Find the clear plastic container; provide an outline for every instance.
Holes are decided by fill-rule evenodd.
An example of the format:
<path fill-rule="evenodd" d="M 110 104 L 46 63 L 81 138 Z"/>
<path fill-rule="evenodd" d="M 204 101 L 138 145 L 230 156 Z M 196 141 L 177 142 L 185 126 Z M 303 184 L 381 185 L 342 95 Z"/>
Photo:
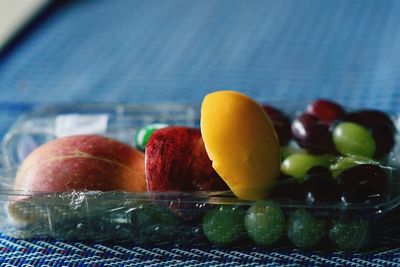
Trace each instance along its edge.
<path fill-rule="evenodd" d="M 13 187 L 16 171 L 26 156 L 38 146 L 50 140 L 67 135 L 93 133 L 107 136 L 121 141 L 133 146 L 136 132 L 140 127 L 157 122 L 194 127 L 199 125 L 199 107 L 187 105 L 124 105 L 85 105 L 55 106 L 33 109 L 19 118 L 3 138 L 2 145 L 2 168 L 0 194 L 0 232 L 18 238 L 52 237 L 64 240 L 87 240 L 132 242 L 151 245 L 170 244 L 176 245 L 195 244 L 214 244 L 227 246 L 241 244 L 276 247 L 281 246 L 325 248 L 352 251 L 356 251 L 372 245 L 375 237 L 382 228 L 381 222 L 385 215 L 400 204 L 399 179 L 398 171 L 400 155 L 399 144 L 399 137 L 396 133 L 396 145 L 383 163 L 390 178 L 391 186 L 386 196 L 378 201 L 363 203 L 324 202 L 308 203 L 304 201 L 281 198 L 274 198 L 259 202 L 246 201 L 238 199 L 229 192 L 147 192 L 136 193 L 111 191 L 107 192 L 94 191 L 53 193 L 17 190 Z M 305 108 L 306 103 L 270 103 L 293 117 Z M 392 117 L 397 128 L 398 120 L 395 113 Z"/>

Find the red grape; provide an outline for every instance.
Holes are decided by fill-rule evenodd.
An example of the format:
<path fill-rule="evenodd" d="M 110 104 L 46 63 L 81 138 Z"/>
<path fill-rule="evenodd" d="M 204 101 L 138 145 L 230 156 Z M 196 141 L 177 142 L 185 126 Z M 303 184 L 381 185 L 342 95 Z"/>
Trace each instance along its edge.
<path fill-rule="evenodd" d="M 276 108 L 269 105 L 263 105 L 263 108 L 266 113 L 271 120 L 277 133 L 280 145 L 282 146 L 287 144 L 291 137 L 290 122 L 290 118 L 281 111 Z"/>
<path fill-rule="evenodd" d="M 339 119 L 342 118 L 345 113 L 344 109 L 338 104 L 332 101 L 324 99 L 319 99 L 309 104 L 307 108 L 307 113 L 315 116 L 325 123 L 330 124 L 334 121 Z"/>
<path fill-rule="evenodd" d="M 320 154 L 321 153 L 335 153 L 335 148 L 333 143 L 332 136 L 329 126 L 323 123 L 315 116 L 310 114 L 304 113 L 296 118 L 293 122 L 291 127 L 293 136 L 294 138 L 301 147 L 307 149 L 311 152 Z"/>

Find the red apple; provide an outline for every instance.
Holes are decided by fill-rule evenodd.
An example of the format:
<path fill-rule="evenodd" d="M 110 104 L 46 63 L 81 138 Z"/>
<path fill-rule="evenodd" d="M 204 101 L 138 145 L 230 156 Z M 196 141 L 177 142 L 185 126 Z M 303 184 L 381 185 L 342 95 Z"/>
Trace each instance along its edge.
<path fill-rule="evenodd" d="M 206 152 L 200 130 L 195 128 L 173 126 L 156 130 L 151 136 L 147 145 L 145 156 L 145 168 L 148 191 L 199 191 L 222 190 L 227 190 L 228 188 L 212 167 L 212 164 Z"/>
<path fill-rule="evenodd" d="M 120 142 L 106 137 L 94 135 L 79 135 L 66 137 L 54 140 L 47 143 L 34 150 L 24 161 L 17 174 L 15 185 L 16 189 L 40 192 L 61 192 L 73 190 L 94 190 L 107 191 L 112 190 L 135 191 L 146 191 L 146 182 L 144 174 L 144 154 L 126 144 Z"/>
<path fill-rule="evenodd" d="M 209 158 L 206 152 L 203 140 L 199 129 L 175 126 L 156 130 L 151 136 L 146 147 L 145 158 L 145 167 L 148 191 L 216 191 L 229 189 L 225 183 L 219 176 L 212 167 L 212 163 Z M 172 212 L 181 220 L 187 223 L 191 223 L 200 220 L 204 211 L 204 207 L 200 207 L 193 203 L 182 201 L 189 196 L 175 193 L 174 197 L 178 197 L 177 201 L 171 201 L 171 196 L 165 195 L 155 195 L 154 197 L 157 201 L 162 200 L 168 200 L 168 205 Z"/>

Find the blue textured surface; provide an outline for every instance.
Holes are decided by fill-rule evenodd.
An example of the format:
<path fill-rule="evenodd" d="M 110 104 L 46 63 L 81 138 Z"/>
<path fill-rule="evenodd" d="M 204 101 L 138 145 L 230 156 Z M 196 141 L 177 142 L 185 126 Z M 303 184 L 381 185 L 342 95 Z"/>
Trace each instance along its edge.
<path fill-rule="evenodd" d="M 29 266 L 33 265 L 42 266 L 169 266 L 258 266 L 366 266 L 374 267 L 383 266 L 400 266 L 400 248 L 394 247 L 383 247 L 377 250 L 360 253 L 328 252 L 316 251 L 304 251 L 296 249 L 276 249 L 239 247 L 229 248 L 197 246 L 189 247 L 156 247 L 115 244 L 88 243 L 74 242 L 67 243 L 51 240 L 17 240 L 0 234 L 0 266 Z M 389 242 L 393 242 L 394 238 L 385 237 L 381 241 L 381 245 Z M 385 235 L 390 236 L 393 232 L 388 231 Z M 398 226 L 395 231 L 399 232 Z M 396 239 L 398 245 L 400 240 Z"/>
<path fill-rule="evenodd" d="M 131 1 L 127 0 L 109 1 L 88 1 L 72 1 L 51 17 L 14 51 L 0 66 L 0 101 L 31 101 L 35 102 L 76 101 L 93 101 L 156 102 L 163 101 L 200 102 L 205 93 L 217 89 L 234 89 L 243 91 L 258 99 L 265 100 L 311 98 L 318 96 L 330 97 L 352 105 L 379 106 L 388 109 L 396 108 L 399 97 L 400 39 L 400 3 L 396 1 L 206 1 Z"/>
<path fill-rule="evenodd" d="M 400 1 L 257 1 L 253 0 L 243 1 L 222 0 L 218 1 L 175 1 L 87 0 L 70 2 L 60 7 L 0 61 L 0 102 L 37 104 L 60 102 L 124 102 L 139 103 L 180 102 L 199 103 L 206 93 L 218 89 L 233 89 L 242 91 L 261 101 L 312 99 L 318 97 L 331 98 L 352 107 L 373 107 L 392 112 L 399 111 L 400 89 Z M 80 264 L 104 266 L 115 264 L 126 266 L 143 261 L 143 265 L 158 264 L 165 260 L 170 265 L 215 265 L 234 266 L 238 263 L 250 266 L 265 263 L 296 266 L 302 264 L 372 266 L 400 264 L 400 250 L 396 248 L 385 248 L 381 251 L 364 254 L 353 254 L 293 251 L 206 249 L 191 249 L 124 247 L 107 244 L 86 244 L 36 240 L 29 242 L 16 240 L 0 235 L 0 265 L 46 264 L 50 266 L 63 265 L 76 266 Z M 25 106 L 17 104 L 1 104 L 0 129 L 2 134 Z M 398 241 L 396 236 L 391 233 L 393 241 Z"/>

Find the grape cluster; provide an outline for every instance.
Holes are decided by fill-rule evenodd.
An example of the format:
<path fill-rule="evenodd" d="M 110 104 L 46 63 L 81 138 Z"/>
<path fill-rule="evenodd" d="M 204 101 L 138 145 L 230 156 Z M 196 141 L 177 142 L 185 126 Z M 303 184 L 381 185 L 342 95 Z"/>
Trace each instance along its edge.
<path fill-rule="evenodd" d="M 388 154 L 394 145 L 394 136 L 395 128 L 393 123 L 389 116 L 382 111 L 367 109 L 359 110 L 351 112 L 347 112 L 338 104 L 328 100 L 320 99 L 309 104 L 305 112 L 295 118 L 291 125 L 292 135 L 299 146 L 308 150 L 312 153 L 322 154 L 327 153 L 338 153 L 346 155 L 361 156 L 371 158 L 379 159 Z"/>
<path fill-rule="evenodd" d="M 235 241 L 242 240 L 249 238 L 257 245 L 266 246 L 270 246 L 283 241 L 287 238 L 291 243 L 300 248 L 310 248 L 319 245 L 323 242 L 329 240 L 326 244 L 330 244 L 344 251 L 356 251 L 365 246 L 368 242 L 370 238 L 370 222 L 362 218 L 353 218 L 339 217 L 329 218 L 318 217 L 303 208 L 300 208 L 286 212 L 278 204 L 271 200 L 261 200 L 253 203 L 247 210 L 236 206 L 223 206 L 216 207 L 208 212 L 203 218 L 203 231 L 208 240 L 217 245 L 228 245 Z"/>
<path fill-rule="evenodd" d="M 395 142 L 394 137 L 395 127 L 389 116 L 383 112 L 378 110 L 366 109 L 348 112 L 338 104 L 328 100 L 320 99 L 309 104 L 304 112 L 299 115 L 291 122 L 288 116 L 276 108 L 268 105 L 262 105 L 265 111 L 273 122 L 282 146 L 286 146 L 292 137 L 300 147 L 307 149 L 310 153 L 322 154 L 326 153 L 352 155 L 370 157 L 377 159 L 381 158 L 388 154 L 393 147 Z"/>
<path fill-rule="evenodd" d="M 324 202 L 340 202 L 347 204 L 354 202 L 368 202 L 380 200 L 385 197 L 389 187 L 388 169 L 379 162 L 392 150 L 394 143 L 395 126 L 388 115 L 380 111 L 367 109 L 348 112 L 339 104 L 325 99 L 319 99 L 309 104 L 305 111 L 290 121 L 288 116 L 277 109 L 269 106 L 264 106 L 264 110 L 270 117 L 275 127 L 280 140 L 284 140 L 282 151 L 281 176 L 279 181 L 272 190 L 271 195 L 274 197 L 305 201 L 310 204 Z M 289 138 L 286 129 L 290 129 Z"/>

